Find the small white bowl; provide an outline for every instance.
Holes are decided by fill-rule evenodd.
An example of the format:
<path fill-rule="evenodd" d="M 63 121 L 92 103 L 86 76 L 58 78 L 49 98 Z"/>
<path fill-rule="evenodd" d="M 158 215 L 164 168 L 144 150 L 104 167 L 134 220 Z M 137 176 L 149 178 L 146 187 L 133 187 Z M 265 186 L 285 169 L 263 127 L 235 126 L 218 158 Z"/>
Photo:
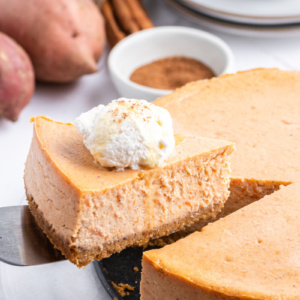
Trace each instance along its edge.
<path fill-rule="evenodd" d="M 216 36 L 200 30 L 186 27 L 168 26 L 162 26 L 149 29 L 138 32 L 127 37 L 117 44 L 111 51 L 108 58 L 108 66 L 111 78 L 121 97 L 143 99 L 151 101 L 172 91 L 170 90 L 157 89 L 143 86 L 132 82 L 129 78 L 133 71 L 142 66 L 159 59 L 174 56 L 183 56 L 196 59 L 202 62 L 211 68 L 217 76 L 228 73 L 234 72 L 234 60 L 232 52 L 226 43 Z"/>

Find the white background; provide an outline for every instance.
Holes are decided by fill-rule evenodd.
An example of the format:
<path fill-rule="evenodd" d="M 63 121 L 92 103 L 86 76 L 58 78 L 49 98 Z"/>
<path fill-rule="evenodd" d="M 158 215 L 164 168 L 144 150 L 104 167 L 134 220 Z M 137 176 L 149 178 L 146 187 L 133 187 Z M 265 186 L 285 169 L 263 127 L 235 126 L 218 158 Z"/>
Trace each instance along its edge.
<path fill-rule="evenodd" d="M 101 103 L 105 104 L 119 97 L 111 82 L 107 71 L 106 60 L 108 51 L 106 50 L 99 63 L 99 72 L 82 78 L 74 83 L 65 85 L 38 84 L 33 98 L 29 105 L 23 110 L 18 121 L 14 123 L 0 118 L 0 207 L 27 203 L 25 199 L 23 179 L 24 165 L 30 144 L 32 133 L 32 126 L 29 122 L 30 116 L 45 115 L 57 120 L 72 122 L 81 113 Z M 53 264 L 35 267 L 14 267 L 0 263 L 0 300 L 7 299 L 71 299 L 108 299 L 106 294 L 96 276 L 92 264 L 84 270 L 80 270 L 68 262 L 62 262 Z M 231 48 L 235 57 L 237 71 L 263 67 L 275 67 L 285 70 L 300 70 L 300 38 L 294 37 L 285 37 L 275 38 L 239 36 L 210 31 L 223 39 Z M 185 16 L 180 14 L 164 2 L 151 0 L 147 5 L 149 13 L 156 26 L 167 25 L 176 25 L 189 26 L 203 29 L 199 23 L 190 22 Z"/>

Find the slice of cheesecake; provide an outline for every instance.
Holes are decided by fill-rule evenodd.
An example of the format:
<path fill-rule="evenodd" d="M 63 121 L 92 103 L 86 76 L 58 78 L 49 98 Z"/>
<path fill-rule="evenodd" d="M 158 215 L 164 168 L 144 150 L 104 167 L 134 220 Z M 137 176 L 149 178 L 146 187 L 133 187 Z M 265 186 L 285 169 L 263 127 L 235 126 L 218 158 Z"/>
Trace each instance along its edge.
<path fill-rule="evenodd" d="M 178 136 L 174 153 L 169 157 L 163 166 L 152 169 L 119 171 L 103 168 L 96 164 L 93 157 L 83 144 L 82 138 L 73 125 L 53 121 L 44 117 L 36 117 L 34 121 L 34 135 L 26 163 L 24 177 L 27 197 L 31 211 L 39 225 L 55 246 L 72 262 L 82 267 L 95 259 L 102 259 L 133 244 L 143 244 L 151 238 L 163 236 L 201 219 L 214 217 L 223 206 L 229 194 L 229 168 L 228 157 L 234 150 L 233 144 L 225 141 Z"/>
<path fill-rule="evenodd" d="M 295 183 L 241 209 L 234 213 L 207 226 L 200 232 L 196 232 L 181 240 L 158 250 L 146 251 L 143 256 L 143 263 L 141 289 L 141 300 L 162 299 L 198 300 L 239 299 L 263 299 L 267 300 L 282 299 L 290 300 L 300 299 L 300 183 Z"/>
<path fill-rule="evenodd" d="M 258 69 L 231 75 L 226 75 L 208 80 L 190 83 L 172 93 L 158 99 L 153 103 L 168 110 L 172 116 L 174 132 L 187 135 L 226 139 L 235 143 L 237 150 L 232 156 L 232 168 L 230 190 L 230 196 L 222 212 L 218 217 L 222 217 L 246 205 L 278 190 L 280 185 L 286 185 L 300 180 L 300 71 L 282 71 L 275 69 Z M 198 226 L 194 226 L 190 231 L 201 228 L 205 223 L 201 222 Z"/>

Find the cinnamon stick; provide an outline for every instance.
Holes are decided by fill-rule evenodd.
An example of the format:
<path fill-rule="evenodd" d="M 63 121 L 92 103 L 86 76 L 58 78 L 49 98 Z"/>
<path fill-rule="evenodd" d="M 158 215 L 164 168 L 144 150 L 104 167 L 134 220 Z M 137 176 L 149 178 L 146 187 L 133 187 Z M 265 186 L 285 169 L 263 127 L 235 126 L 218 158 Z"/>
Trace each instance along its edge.
<path fill-rule="evenodd" d="M 138 0 L 125 0 L 129 8 L 131 13 L 135 19 L 138 24 L 138 25 L 141 30 L 151 28 L 153 27 L 153 24 L 146 13 L 140 1 Z"/>
<path fill-rule="evenodd" d="M 129 34 L 134 33 L 139 31 L 139 27 L 129 8 L 128 4 L 123 0 L 111 0 L 112 5 L 115 13 L 115 15 L 120 25 L 124 30 L 127 34 Z"/>
<path fill-rule="evenodd" d="M 109 2 L 110 1 L 105 1 L 102 5 L 101 7 L 101 11 L 105 20 L 105 26 L 107 38 L 109 44 L 111 48 L 120 41 L 126 36 L 124 32 L 119 28 L 119 26 L 116 21 L 114 15 L 113 8 Z"/>

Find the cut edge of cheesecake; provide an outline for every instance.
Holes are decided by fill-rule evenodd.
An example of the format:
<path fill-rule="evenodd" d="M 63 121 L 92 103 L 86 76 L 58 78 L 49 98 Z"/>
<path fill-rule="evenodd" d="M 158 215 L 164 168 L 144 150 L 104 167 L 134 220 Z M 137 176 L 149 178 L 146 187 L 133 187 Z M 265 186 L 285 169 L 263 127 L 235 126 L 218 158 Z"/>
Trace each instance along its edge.
<path fill-rule="evenodd" d="M 142 263 L 141 300 L 164 299 L 197 299 L 201 300 L 236 299 L 296 299 L 300 294 L 300 275 L 298 251 L 300 244 L 299 236 L 290 233 L 297 233 L 300 224 L 299 220 L 300 206 L 299 198 L 300 190 L 300 183 L 293 183 L 256 202 L 249 205 L 203 228 L 201 232 L 195 232 L 171 245 L 166 246 L 163 248 L 144 252 Z"/>
<path fill-rule="evenodd" d="M 157 238 L 183 228 L 201 219 L 212 218 L 220 211 L 228 197 L 229 177 L 230 168 L 227 157 L 234 151 L 234 145 L 226 141 L 187 137 L 181 139 L 174 152 L 162 167 L 138 171 L 128 170 L 121 172 L 100 168 L 94 161 L 93 157 L 83 145 L 82 138 L 72 124 L 57 122 L 45 117 L 36 117 L 34 121 L 34 133 L 31 146 L 25 166 L 25 187 L 30 209 L 38 224 L 54 245 L 72 262 L 81 267 L 96 259 L 100 260 L 133 244 L 141 245 L 153 238 Z"/>

